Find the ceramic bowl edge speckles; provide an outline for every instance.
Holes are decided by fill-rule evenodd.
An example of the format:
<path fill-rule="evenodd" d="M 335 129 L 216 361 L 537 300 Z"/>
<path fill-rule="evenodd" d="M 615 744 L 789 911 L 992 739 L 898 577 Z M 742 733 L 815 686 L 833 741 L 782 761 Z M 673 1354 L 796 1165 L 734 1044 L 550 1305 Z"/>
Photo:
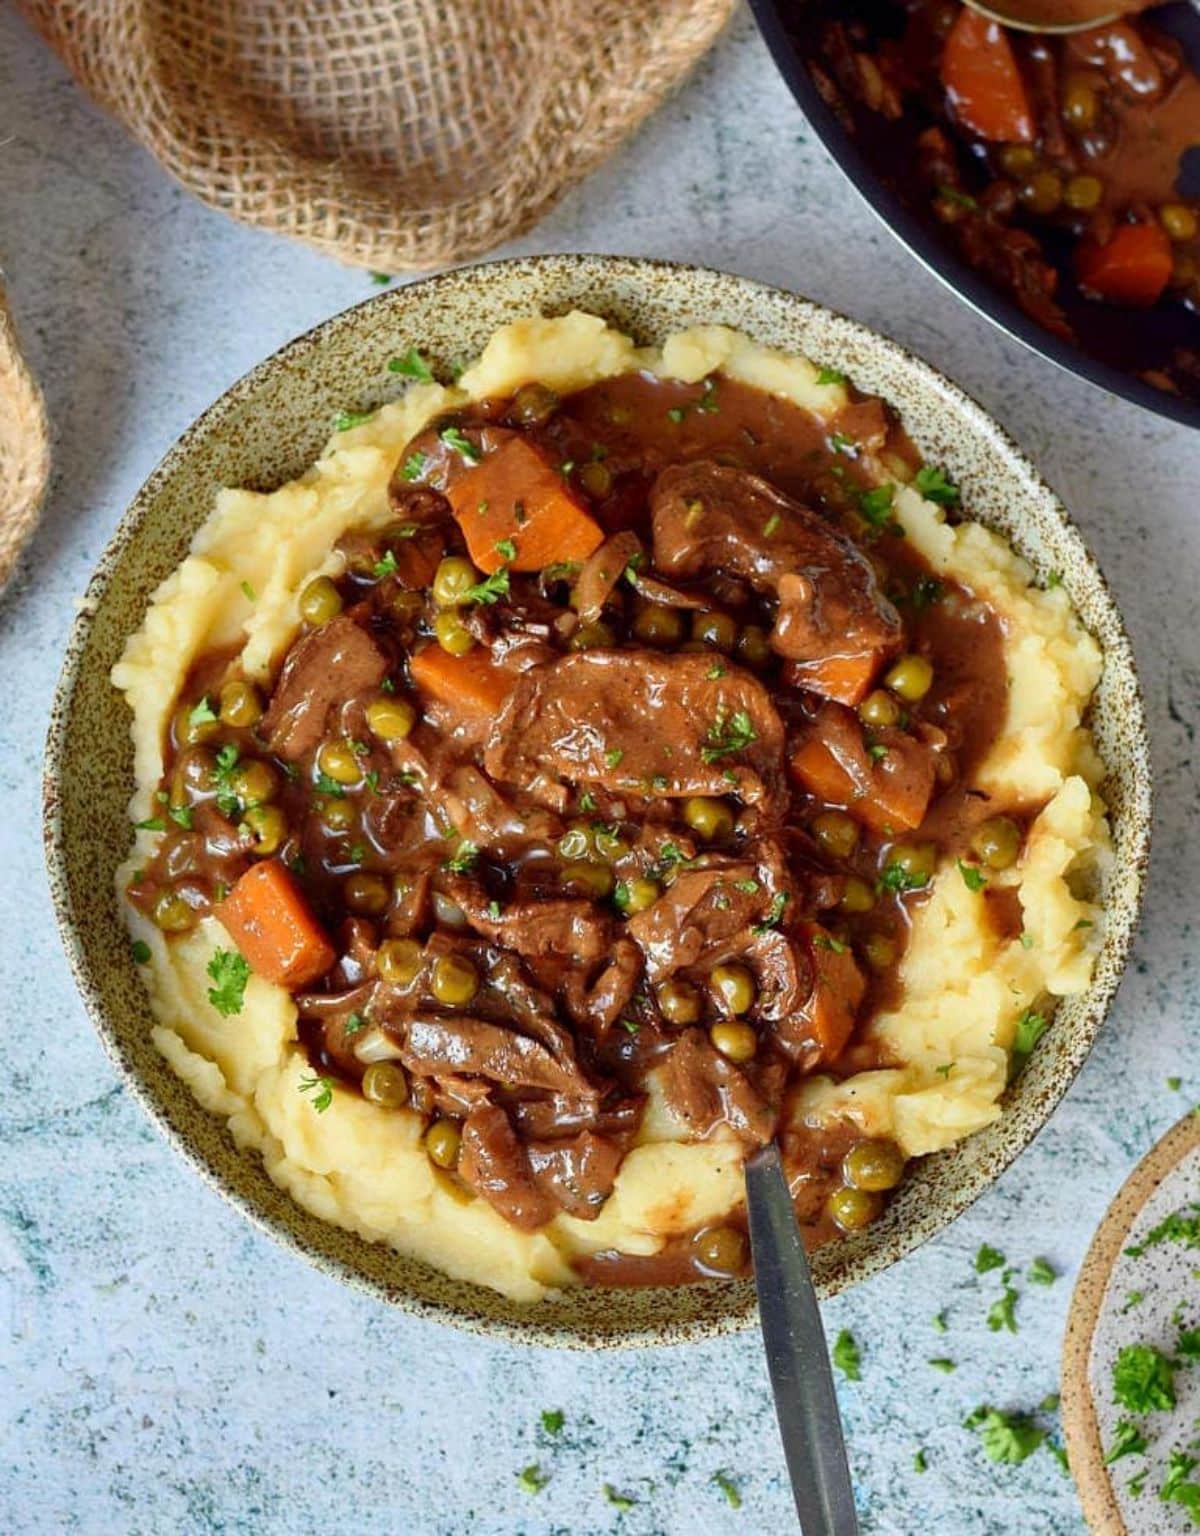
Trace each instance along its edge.
<path fill-rule="evenodd" d="M 521 315 L 591 309 L 647 343 L 688 324 L 721 323 L 845 371 L 859 387 L 893 401 L 922 452 L 960 482 L 970 512 L 1000 531 L 1044 574 L 1055 570 L 1106 659 L 1090 720 L 1110 772 L 1104 791 L 1112 813 L 1115 855 L 1104 894 L 1109 920 L 1089 992 L 1064 1002 L 1029 1066 L 1006 1096 L 1003 1117 L 958 1147 L 919 1163 L 878 1225 L 814 1256 L 814 1278 L 826 1297 L 885 1268 L 961 1214 L 1035 1136 L 1083 1063 L 1115 993 L 1136 924 L 1148 855 L 1152 789 L 1144 712 L 1129 641 L 1102 575 L 1058 500 L 1013 443 L 976 403 L 925 363 L 855 322 L 788 293 L 727 274 L 635 258 L 551 254 L 457 269 L 372 298 L 290 343 L 232 387 L 178 441 L 149 479 L 122 520 L 89 586 L 71 637 L 51 718 L 45 772 L 45 842 L 52 893 L 67 954 L 89 1013 L 125 1083 L 178 1151 L 239 1210 L 324 1271 L 409 1312 L 516 1341 L 583 1348 L 679 1343 L 748 1327 L 756 1315 L 750 1282 L 649 1290 L 573 1290 L 530 1307 L 460 1281 L 311 1216 L 271 1182 L 257 1154 L 239 1152 L 221 1121 L 203 1110 L 152 1045 L 151 1018 L 114 896 L 114 872 L 130 845 L 126 809 L 134 776 L 127 717 L 108 675 L 158 583 L 178 564 L 222 485 L 270 489 L 298 475 L 318 455 L 337 410 L 375 405 L 397 393 L 387 360 L 416 345 L 440 372 L 475 354 L 498 324 Z"/>

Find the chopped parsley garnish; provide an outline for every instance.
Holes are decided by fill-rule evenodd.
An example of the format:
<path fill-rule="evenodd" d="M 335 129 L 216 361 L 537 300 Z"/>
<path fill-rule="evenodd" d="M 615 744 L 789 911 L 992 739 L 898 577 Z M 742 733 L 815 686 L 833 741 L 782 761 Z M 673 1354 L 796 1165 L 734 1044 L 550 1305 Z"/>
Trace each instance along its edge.
<path fill-rule="evenodd" d="M 298 1087 L 301 1094 L 311 1094 L 310 1104 L 317 1113 L 323 1113 L 330 1107 L 333 1097 L 333 1085 L 331 1077 L 311 1075 L 301 1079 Z"/>
<path fill-rule="evenodd" d="M 370 271 L 368 275 L 372 284 L 382 287 L 390 285 L 393 277 L 389 274 L 377 271 Z"/>
<path fill-rule="evenodd" d="M 925 1473 L 928 1469 L 928 1463 L 926 1451 L 921 1447 L 913 1454 L 913 1470 L 919 1473 Z"/>
<path fill-rule="evenodd" d="M 742 1499 L 737 1485 L 724 1470 L 715 1473 L 711 1480 L 720 1490 L 730 1507 L 736 1510 L 742 1507 Z"/>
<path fill-rule="evenodd" d="M 986 1319 L 989 1330 L 995 1332 L 1006 1330 L 1012 1333 L 1019 1332 L 1015 1316 L 1015 1308 L 1019 1293 L 1005 1280 L 1002 1295 L 989 1308 Z"/>
<path fill-rule="evenodd" d="M 428 462 L 428 455 L 421 451 L 415 451 L 405 460 L 400 472 L 403 479 L 408 482 L 417 481 L 423 473 Z"/>
<path fill-rule="evenodd" d="M 597 802 L 590 792 L 584 791 L 579 798 L 579 806 L 582 811 L 587 812 L 594 812 L 597 808 Z"/>
<path fill-rule="evenodd" d="M 769 538 L 773 536 L 780 526 L 782 519 L 780 513 L 773 513 L 764 525 L 762 530 L 763 536 Z"/>
<path fill-rule="evenodd" d="M 682 408 L 676 407 L 668 409 L 666 413 L 668 419 L 677 424 L 683 421 L 685 412 Z"/>
<path fill-rule="evenodd" d="M 1174 1408 L 1176 1401 L 1174 1385 L 1175 1364 L 1158 1349 L 1149 1345 L 1129 1345 L 1120 1349 L 1113 1367 L 1113 1401 L 1135 1414 L 1144 1414 L 1154 1410 L 1168 1410 Z"/>
<path fill-rule="evenodd" d="M 709 729 L 708 744 L 701 749 L 702 760 L 707 764 L 711 765 L 727 755 L 741 751 L 758 739 L 748 711 L 738 709 L 727 722 L 721 714 Z"/>
<path fill-rule="evenodd" d="M 347 1018 L 343 1027 L 343 1034 L 349 1036 L 360 1032 L 367 1027 L 367 1021 L 363 1015 L 357 1012 L 352 1012 Z"/>
<path fill-rule="evenodd" d="M 479 857 L 479 850 L 473 843 L 462 839 L 453 857 L 445 861 L 443 868 L 455 873 L 465 874 L 473 868 Z"/>
<path fill-rule="evenodd" d="M 619 1022 L 622 1028 L 628 1033 L 632 1035 L 639 1033 L 640 1026 L 637 1021 L 624 1016 Z"/>
<path fill-rule="evenodd" d="M 537 1464 L 531 1464 L 523 1469 L 517 1476 L 517 1484 L 522 1492 L 532 1495 L 536 1495 L 546 1486 L 550 1479 L 548 1474 L 543 1473 Z"/>
<path fill-rule="evenodd" d="M 863 518 L 873 527 L 884 528 L 894 521 L 892 511 L 895 487 L 891 482 L 858 494 L 858 507 Z"/>
<path fill-rule="evenodd" d="M 881 891 L 900 893 L 923 888 L 929 884 L 929 875 L 923 872 L 906 870 L 901 863 L 892 861 L 888 863 L 879 878 L 878 885 Z"/>
<path fill-rule="evenodd" d="M 928 1363 L 930 1367 L 942 1373 L 947 1374 L 951 1373 L 957 1369 L 957 1364 L 954 1360 L 944 1357 L 938 1357 L 929 1359 Z"/>
<path fill-rule="evenodd" d="M 1063 581 L 1063 577 L 1061 571 L 1053 570 L 1048 574 L 1045 585 L 1047 590 L 1052 590 L 1061 586 Z"/>
<path fill-rule="evenodd" d="M 378 792 L 380 781 L 380 772 L 376 769 L 370 769 L 364 776 L 364 782 L 369 792 L 374 793 Z"/>
<path fill-rule="evenodd" d="M 1143 1454 L 1147 1448 L 1148 1443 L 1142 1431 L 1129 1419 L 1123 1418 L 1117 1422 L 1112 1446 L 1104 1458 L 1104 1464 L 1109 1465 L 1126 1456 Z"/>
<path fill-rule="evenodd" d="M 790 898 L 787 892 L 776 892 L 767 915 L 762 921 L 752 926 L 752 933 L 756 935 L 765 934 L 778 926 Z"/>
<path fill-rule="evenodd" d="M 357 842 L 349 845 L 346 851 L 348 861 L 355 865 L 361 865 L 366 857 L 366 849 L 364 844 Z"/>
<path fill-rule="evenodd" d="M 813 943 L 815 947 L 821 948 L 837 954 L 843 954 L 847 952 L 848 945 L 831 934 L 820 932 L 813 936 Z"/>
<path fill-rule="evenodd" d="M 604 758 L 607 768 L 614 769 L 619 765 L 623 758 L 624 754 L 623 749 L 615 748 L 607 750 Z"/>
<path fill-rule="evenodd" d="M 562 463 L 560 467 L 560 473 L 564 478 L 568 478 L 575 468 L 575 463 L 572 459 Z"/>
<path fill-rule="evenodd" d="M 850 454 L 856 445 L 854 439 L 836 430 L 829 438 L 829 445 L 834 452 L 840 454 Z"/>
<path fill-rule="evenodd" d="M 634 1508 L 637 1501 L 629 1495 L 620 1493 L 609 1484 L 603 1483 L 603 1492 L 605 1499 L 618 1510 L 623 1512 Z"/>
<path fill-rule="evenodd" d="M 315 782 L 315 786 L 319 793 L 329 798 L 344 798 L 345 790 L 343 786 L 328 775 L 323 771 L 318 771 Z"/>
<path fill-rule="evenodd" d="M 758 882 L 753 879 L 745 879 L 734 882 L 734 888 L 738 891 L 745 894 L 756 894 L 760 888 Z"/>
<path fill-rule="evenodd" d="M 851 1381 L 861 1381 L 861 1353 L 858 1345 L 850 1331 L 843 1328 L 838 1335 L 831 1353 L 833 1364 Z"/>
<path fill-rule="evenodd" d="M 1032 1283 L 1047 1286 L 1053 1285 L 1059 1276 L 1053 1267 L 1045 1258 L 1040 1256 L 1034 1258 L 1027 1271 L 1027 1278 Z"/>
<path fill-rule="evenodd" d="M 492 605 L 508 595 L 510 590 L 510 581 L 508 568 L 504 566 L 480 582 L 466 589 L 460 596 L 460 603 Z"/>
<path fill-rule="evenodd" d="M 1168 1475 L 1160 1490 L 1160 1499 L 1165 1502 L 1176 1502 L 1190 1514 L 1193 1526 L 1200 1526 L 1200 1483 L 1186 1481 L 1199 1463 L 1197 1458 L 1181 1450 L 1175 1450 L 1171 1455 L 1168 1465 Z"/>
<path fill-rule="evenodd" d="M 1014 1054 L 1021 1057 L 1029 1056 L 1049 1026 L 1049 1021 L 1041 1014 L 1031 1009 L 1026 1009 L 1017 1020 L 1012 1047 Z"/>
<path fill-rule="evenodd" d="M 243 580 L 240 584 L 240 588 L 244 596 L 252 603 L 258 599 L 255 591 L 251 584 L 247 581 Z"/>
<path fill-rule="evenodd" d="M 244 957 L 236 951 L 216 949 L 206 967 L 206 973 L 214 984 L 207 992 L 209 1002 L 222 1017 L 228 1017 L 240 1013 L 243 1006 L 245 988 L 250 975 L 250 967 Z"/>
<path fill-rule="evenodd" d="M 980 892 L 987 884 L 987 879 L 978 867 L 966 864 L 962 859 L 957 859 L 957 866 L 962 877 L 964 883 L 971 892 Z"/>
<path fill-rule="evenodd" d="M 705 674 L 707 680 L 718 680 L 726 675 L 727 670 L 723 663 L 715 662 Z"/>
<path fill-rule="evenodd" d="M 500 554 L 506 561 L 510 562 L 515 559 L 517 551 L 515 543 L 510 537 L 496 541 L 494 545 L 496 552 Z"/>
<path fill-rule="evenodd" d="M 949 1062 L 938 1066 L 935 1070 L 937 1074 L 947 1081 L 957 1063 Z"/>
<path fill-rule="evenodd" d="M 1004 1266 L 1006 1261 L 1004 1254 L 989 1244 L 983 1243 L 975 1256 L 974 1265 L 976 1272 L 982 1274 Z"/>
<path fill-rule="evenodd" d="M 153 955 L 149 944 L 139 939 L 132 941 L 131 950 L 132 957 L 136 963 L 141 964 L 148 963 Z"/>
<path fill-rule="evenodd" d="M 1200 1202 L 1193 1202 L 1189 1207 L 1171 1214 L 1149 1232 L 1144 1240 L 1139 1244 L 1128 1246 L 1124 1251 L 1128 1256 L 1139 1257 L 1149 1249 L 1165 1241 L 1178 1242 L 1189 1248 L 1200 1248 Z"/>
<path fill-rule="evenodd" d="M 839 370 L 831 367 L 821 367 L 817 374 L 816 381 L 817 385 L 837 385 L 846 383 L 846 375 Z"/>
<path fill-rule="evenodd" d="M 917 491 L 927 500 L 942 506 L 956 506 L 960 499 L 960 491 L 957 485 L 950 481 L 942 468 L 935 466 L 923 466 L 917 473 L 914 483 Z"/>
<path fill-rule="evenodd" d="M 500 920 L 502 913 L 500 902 L 496 898 L 489 901 L 487 909 L 489 918 L 494 921 Z"/>
<path fill-rule="evenodd" d="M 152 817 L 136 823 L 134 827 L 138 830 L 146 830 L 154 832 L 164 832 L 166 829 L 166 821 L 161 817 Z"/>
<path fill-rule="evenodd" d="M 1194 1328 L 1180 1331 L 1176 1343 L 1176 1354 L 1180 1360 L 1189 1363 L 1200 1361 L 1200 1328 Z"/>
<path fill-rule="evenodd" d="M 995 1463 L 1020 1464 L 1036 1451 L 1046 1438 L 1046 1433 L 1023 1414 L 1008 1414 L 987 1406 L 981 1406 L 972 1413 L 965 1422 L 965 1427 L 978 1431 L 986 1456 Z"/>
<path fill-rule="evenodd" d="M 886 745 L 879 743 L 874 743 L 867 746 L 868 753 L 872 760 L 876 762 L 880 761 L 888 756 L 889 749 Z"/>
<path fill-rule="evenodd" d="M 379 561 L 375 562 L 372 573 L 378 578 L 383 578 L 395 574 L 398 568 L 396 556 L 393 550 L 388 549 Z"/>
<path fill-rule="evenodd" d="M 944 594 L 944 587 L 942 583 L 933 578 L 921 576 L 913 586 L 910 599 L 912 606 L 919 611 L 926 609 L 940 601 Z"/>
<path fill-rule="evenodd" d="M 716 379 L 710 376 L 703 380 L 701 398 L 694 404 L 697 410 L 707 413 L 718 413 L 720 408 L 715 399 L 717 384 Z"/>
<path fill-rule="evenodd" d="M 627 913 L 630 899 L 629 883 L 623 880 L 616 883 L 613 893 L 613 903 L 622 914 Z"/>
<path fill-rule="evenodd" d="M 459 453 L 466 462 L 473 465 L 481 462 L 481 454 L 475 446 L 463 433 L 458 427 L 450 426 L 443 429 L 440 434 L 440 440 L 448 447 Z"/>
<path fill-rule="evenodd" d="M 944 1311 L 934 1315 L 932 1322 L 932 1326 L 935 1332 L 940 1334 L 944 1334 L 948 1332 L 948 1326 Z"/>
<path fill-rule="evenodd" d="M 543 1410 L 540 1416 L 543 1430 L 550 1434 L 559 1434 L 563 1428 L 565 1419 L 563 1410 Z"/>
<path fill-rule="evenodd" d="M 1166 1078 L 1166 1085 L 1170 1091 L 1179 1091 L 1182 1085 L 1182 1078 L 1175 1076 Z"/>
<path fill-rule="evenodd" d="M 376 411 L 372 409 L 364 412 L 344 411 L 339 413 L 335 418 L 334 427 L 335 431 L 342 432 L 356 428 L 368 422 L 376 415 Z"/>
<path fill-rule="evenodd" d="M 417 348 L 410 348 L 405 354 L 390 359 L 387 366 L 390 371 L 421 382 L 433 382 L 433 372 Z"/>
<path fill-rule="evenodd" d="M 980 205 L 976 199 L 958 188 L 944 183 L 937 186 L 937 194 L 942 200 L 971 211 L 978 211 Z"/>
<path fill-rule="evenodd" d="M 239 801 L 232 785 L 232 775 L 239 761 L 240 755 L 238 747 L 232 743 L 226 743 L 217 752 L 214 773 L 217 805 L 222 814 L 228 818 L 237 814 L 239 807 Z"/>
<path fill-rule="evenodd" d="M 1138 1290 L 1134 1290 L 1128 1293 L 1124 1304 L 1121 1309 L 1121 1314 L 1124 1315 L 1139 1306 L 1144 1299 L 1144 1292 Z"/>
<path fill-rule="evenodd" d="M 188 713 L 188 724 L 194 727 L 217 722 L 218 717 L 212 706 L 210 699 L 205 695 Z"/>
<path fill-rule="evenodd" d="M 167 813 L 173 821 L 184 830 L 192 830 L 194 822 L 193 809 L 188 806 L 170 806 Z"/>

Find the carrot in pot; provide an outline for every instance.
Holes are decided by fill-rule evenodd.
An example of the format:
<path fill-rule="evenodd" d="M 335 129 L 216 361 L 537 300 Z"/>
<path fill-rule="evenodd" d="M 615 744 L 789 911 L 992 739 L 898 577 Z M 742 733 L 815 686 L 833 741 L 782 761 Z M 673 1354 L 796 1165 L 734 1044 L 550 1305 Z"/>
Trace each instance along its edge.
<path fill-rule="evenodd" d="M 605 534 L 571 491 L 559 470 L 531 443 L 516 434 L 485 456 L 479 464 L 450 484 L 446 493 L 466 540 L 471 559 L 483 571 L 490 574 L 505 565 L 516 571 L 539 571 L 552 563 L 584 561 L 602 542 Z"/>
<path fill-rule="evenodd" d="M 1145 307 L 1153 306 L 1161 296 L 1171 275 L 1173 260 L 1170 239 L 1157 223 L 1119 224 L 1105 243 L 1088 236 L 1079 242 L 1075 252 L 1075 269 L 1081 288 L 1090 296 L 1110 302 Z"/>
<path fill-rule="evenodd" d="M 1035 137 L 1035 122 L 1028 95 L 1010 39 L 1001 25 L 964 6 L 947 36 L 941 60 L 940 76 L 956 118 L 967 128 L 985 139 L 1009 143 L 1032 143 Z"/>
<path fill-rule="evenodd" d="M 790 686 L 805 689 L 850 706 L 859 704 L 870 690 L 875 675 L 886 653 L 879 651 L 867 651 L 857 655 L 831 656 L 809 661 L 784 663 L 783 679 Z"/>
<path fill-rule="evenodd" d="M 253 865 L 236 883 L 225 901 L 216 909 L 218 918 L 253 971 L 267 980 L 292 990 L 312 983 L 327 972 L 337 960 L 336 952 L 290 872 L 279 860 L 269 860 Z"/>
<path fill-rule="evenodd" d="M 516 674 L 493 664 L 486 650 L 477 650 L 458 657 L 451 655 L 436 644 L 430 644 L 410 657 L 409 665 L 413 683 L 418 691 L 463 716 L 491 716 L 498 712 L 516 682 Z"/>
<path fill-rule="evenodd" d="M 809 1022 L 814 1039 L 821 1049 L 824 1060 L 833 1061 L 843 1052 L 853 1031 L 857 1012 L 866 990 L 865 979 L 848 947 L 836 940 L 819 925 L 813 924 L 808 935 L 813 987 L 803 1011 Z"/>
<path fill-rule="evenodd" d="M 886 750 L 878 757 L 868 757 L 865 745 L 855 756 L 856 777 L 819 734 L 812 734 L 799 744 L 790 761 L 792 773 L 813 796 L 827 804 L 842 807 L 873 830 L 887 834 L 900 830 L 915 830 L 924 820 L 934 787 L 935 771 L 932 755 L 918 743 L 900 732 L 879 732 L 887 741 Z"/>

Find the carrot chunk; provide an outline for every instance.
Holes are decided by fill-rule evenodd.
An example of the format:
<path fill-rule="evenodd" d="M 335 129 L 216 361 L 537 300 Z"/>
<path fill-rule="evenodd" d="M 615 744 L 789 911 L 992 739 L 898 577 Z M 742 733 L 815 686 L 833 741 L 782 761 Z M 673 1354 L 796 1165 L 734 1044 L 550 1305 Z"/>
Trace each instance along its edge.
<path fill-rule="evenodd" d="M 850 706 L 859 704 L 870 691 L 874 677 L 887 653 L 882 650 L 872 650 L 853 655 L 830 656 L 809 661 L 784 663 L 783 675 L 788 686 L 802 688 Z"/>
<path fill-rule="evenodd" d="M 813 987 L 803 1011 L 808 1019 L 814 1040 L 820 1046 L 825 1061 L 835 1060 L 844 1050 L 853 1030 L 858 1009 L 866 990 L 866 982 L 849 948 L 836 942 L 820 925 L 812 924 L 809 936 L 809 955 L 812 967 Z"/>
<path fill-rule="evenodd" d="M 513 435 L 448 487 L 447 494 L 475 565 L 489 574 L 506 565 L 517 571 L 537 571 L 559 562 L 582 562 L 603 542 L 604 533 L 569 489 L 559 471 L 525 438 Z"/>
<path fill-rule="evenodd" d="M 216 913 L 229 935 L 254 972 L 272 982 L 292 990 L 312 983 L 330 969 L 338 958 L 335 950 L 287 868 L 277 859 L 255 864 L 239 879 Z"/>
<path fill-rule="evenodd" d="M 1159 225 L 1150 223 L 1119 225 L 1105 244 L 1087 236 L 1080 241 L 1075 252 L 1076 274 L 1082 288 L 1090 295 L 1109 302 L 1144 307 L 1153 306 L 1161 296 L 1171 275 L 1173 260 L 1169 237 Z"/>
<path fill-rule="evenodd" d="M 413 683 L 420 692 L 464 716 L 491 716 L 499 711 L 516 681 L 515 673 L 493 664 L 486 650 L 476 650 L 460 657 L 452 656 L 436 644 L 430 644 L 410 657 L 410 667 Z"/>
<path fill-rule="evenodd" d="M 935 767 L 931 753 L 899 732 L 879 732 L 887 738 L 886 752 L 877 759 L 868 757 L 865 747 L 855 758 L 853 773 L 819 734 L 813 734 L 800 744 L 791 758 L 791 770 L 806 790 L 824 803 L 842 807 L 873 830 L 887 834 L 900 830 L 915 830 L 924 820 L 934 787 Z"/>
<path fill-rule="evenodd" d="M 1013 143 L 1032 143 L 1035 137 L 1035 126 L 1029 98 L 1012 45 L 1002 26 L 964 6 L 947 36 L 941 62 L 941 78 L 956 117 L 967 128 L 985 139 Z"/>

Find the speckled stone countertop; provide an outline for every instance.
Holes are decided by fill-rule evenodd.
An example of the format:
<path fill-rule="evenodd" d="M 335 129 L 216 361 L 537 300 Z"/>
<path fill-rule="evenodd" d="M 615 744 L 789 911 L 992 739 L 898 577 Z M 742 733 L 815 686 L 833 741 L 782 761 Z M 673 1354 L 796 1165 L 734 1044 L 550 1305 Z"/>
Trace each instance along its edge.
<path fill-rule="evenodd" d="M 47 712 L 74 603 L 123 508 L 168 445 L 232 380 L 291 336 L 370 293 L 370 278 L 202 208 L 92 107 L 24 25 L 0 10 L 0 261 L 57 432 L 53 498 L 17 585 L 0 604 L 0 1146 L 0 1529 L 8 1536 L 318 1532 L 421 1536 L 576 1533 L 761 1533 L 795 1528 L 757 1336 L 653 1353 L 574 1355 L 503 1347 L 407 1319 L 351 1294 L 260 1237 L 179 1163 L 119 1087 L 77 1000 L 53 927 L 39 843 L 39 771 Z M 1097 552 L 1128 618 L 1146 686 L 1158 775 L 1157 847 L 1144 926 L 1118 1004 L 1082 1076 L 1039 1140 L 962 1221 L 895 1269 L 827 1306 L 827 1327 L 852 1329 L 863 1350 L 862 1380 L 841 1388 L 865 1531 L 876 1536 L 1080 1533 L 1084 1527 L 1070 1481 L 1045 1451 L 1018 1467 L 993 1466 L 960 1422 L 979 1403 L 1031 1408 L 1054 1391 L 1071 1278 L 1105 1206 L 1134 1162 L 1200 1093 L 1200 992 L 1193 921 L 1200 904 L 1200 817 L 1193 728 L 1200 713 L 1200 438 L 1100 394 L 1005 340 L 921 270 L 861 204 L 812 138 L 744 15 L 697 74 L 630 145 L 513 250 L 595 249 L 690 259 L 792 287 L 881 328 L 929 358 L 984 402 L 1038 460 Z M 1050 1289 L 1019 1282 L 1016 1335 L 986 1327 L 999 1276 L 974 1274 L 971 1258 L 985 1239 L 1021 1266 L 1044 1254 L 1064 1276 Z M 711 1479 L 721 1469 L 735 1479 L 743 1504 L 734 1510 Z M 550 1481 L 533 1497 L 516 1474 L 536 1462 Z M 561 1436 L 540 1429 L 540 1410 L 564 1410 Z M 638 1501 L 626 1510 L 605 1500 L 603 1483 Z M 930 1369 L 929 1357 L 954 1358 L 953 1374 Z"/>

